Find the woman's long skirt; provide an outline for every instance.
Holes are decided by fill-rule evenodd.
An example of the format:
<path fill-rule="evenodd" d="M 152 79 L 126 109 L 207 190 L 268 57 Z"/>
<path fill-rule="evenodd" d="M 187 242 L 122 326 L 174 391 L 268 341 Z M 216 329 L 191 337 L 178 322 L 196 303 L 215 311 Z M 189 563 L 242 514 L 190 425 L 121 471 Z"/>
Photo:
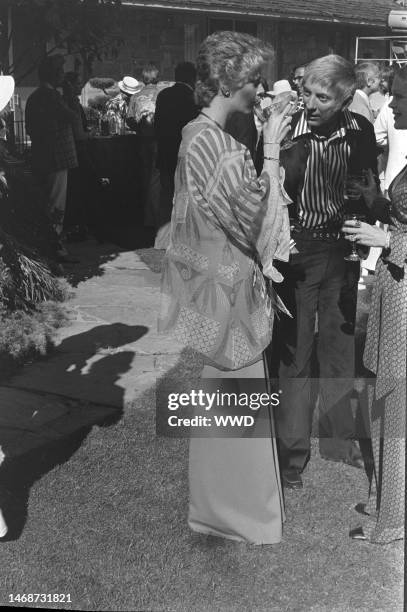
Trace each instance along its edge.
<path fill-rule="evenodd" d="M 404 538 L 405 506 L 405 459 L 406 437 L 406 381 L 401 379 L 390 393 L 380 400 L 376 400 L 374 393 L 374 388 L 369 387 L 368 391 L 369 399 L 369 416 L 374 465 L 369 498 L 365 510 L 374 520 L 364 528 L 369 540 L 374 543 L 384 544 Z"/>
<path fill-rule="evenodd" d="M 272 410 L 270 406 L 253 413 L 259 426 L 259 437 L 243 438 L 224 437 L 220 438 L 190 438 L 189 479 L 190 498 L 188 523 L 192 530 L 200 533 L 223 537 L 228 539 L 258 544 L 274 544 L 281 541 L 284 516 L 283 500 L 279 472 Z M 259 393 L 267 392 L 263 360 L 237 371 L 221 371 L 211 366 L 205 366 L 202 376 L 205 380 L 205 391 L 210 388 L 216 391 L 219 386 L 220 379 L 234 379 L 233 385 L 243 393 L 247 387 L 247 378 L 256 379 L 256 387 Z M 233 408 L 229 408 L 228 413 L 233 414 Z"/>

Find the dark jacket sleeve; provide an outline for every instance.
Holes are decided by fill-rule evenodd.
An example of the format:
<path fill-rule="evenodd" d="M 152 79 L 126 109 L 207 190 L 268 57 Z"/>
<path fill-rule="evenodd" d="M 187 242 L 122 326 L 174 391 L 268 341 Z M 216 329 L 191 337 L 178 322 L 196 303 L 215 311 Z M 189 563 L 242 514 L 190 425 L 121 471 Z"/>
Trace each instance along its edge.
<path fill-rule="evenodd" d="M 348 172 L 354 174 L 359 174 L 364 170 L 371 169 L 375 177 L 378 188 L 380 187 L 380 182 L 378 177 L 377 154 L 378 154 L 374 129 L 370 121 L 361 115 L 356 113 L 352 113 L 361 129 L 349 134 L 348 139 L 351 149 L 348 164 Z M 384 209 L 381 205 L 377 207 L 377 210 L 369 209 L 362 198 L 357 203 L 353 203 L 352 207 L 353 211 L 365 215 L 368 222 L 373 223 L 382 218 L 380 218 L 384 213 Z"/>
<path fill-rule="evenodd" d="M 377 156 L 378 154 L 375 135 L 373 126 L 370 121 L 361 115 L 352 113 L 356 119 L 361 129 L 353 133 L 350 137 L 351 150 L 348 167 L 351 173 L 359 173 L 364 169 L 372 169 L 374 175 L 377 176 Z"/>
<path fill-rule="evenodd" d="M 370 209 L 370 212 L 373 217 L 375 221 L 380 221 L 381 223 L 388 224 L 391 222 L 390 215 L 390 201 L 383 196 L 377 196 L 374 201 Z"/>

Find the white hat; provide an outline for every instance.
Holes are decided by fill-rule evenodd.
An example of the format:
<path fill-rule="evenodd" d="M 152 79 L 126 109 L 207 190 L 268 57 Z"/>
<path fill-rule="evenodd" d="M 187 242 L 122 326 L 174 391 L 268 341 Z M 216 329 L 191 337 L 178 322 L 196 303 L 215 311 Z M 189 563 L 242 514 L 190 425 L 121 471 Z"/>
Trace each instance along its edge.
<path fill-rule="evenodd" d="M 13 95 L 15 84 L 14 80 L 12 76 L 8 76 L 0 75 L 0 111 L 3 110 Z"/>
<path fill-rule="evenodd" d="M 288 80 L 278 80 L 280 81 L 276 81 L 273 85 L 273 89 L 267 92 L 270 96 L 275 96 L 284 93 L 293 91 L 290 84 Z"/>
<path fill-rule="evenodd" d="M 128 94 L 132 95 L 136 93 L 142 89 L 143 85 L 136 79 L 130 76 L 125 76 L 118 84 L 120 90 Z"/>

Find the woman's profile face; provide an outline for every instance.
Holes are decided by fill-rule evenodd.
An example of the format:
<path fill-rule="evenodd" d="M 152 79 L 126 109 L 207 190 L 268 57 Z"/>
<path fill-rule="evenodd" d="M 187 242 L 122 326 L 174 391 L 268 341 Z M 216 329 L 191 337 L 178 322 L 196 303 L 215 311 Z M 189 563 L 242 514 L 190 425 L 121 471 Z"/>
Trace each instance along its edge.
<path fill-rule="evenodd" d="M 393 98 L 388 107 L 392 109 L 394 116 L 394 127 L 397 129 L 407 129 L 407 82 L 396 76 L 393 85 L 392 94 Z"/>

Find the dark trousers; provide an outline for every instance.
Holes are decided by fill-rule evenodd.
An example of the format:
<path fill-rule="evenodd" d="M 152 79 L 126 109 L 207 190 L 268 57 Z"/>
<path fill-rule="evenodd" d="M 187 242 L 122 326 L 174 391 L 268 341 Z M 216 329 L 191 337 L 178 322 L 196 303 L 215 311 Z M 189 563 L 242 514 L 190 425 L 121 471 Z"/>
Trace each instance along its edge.
<path fill-rule="evenodd" d="M 319 423 L 320 451 L 329 456 L 330 438 L 349 439 L 355 437 L 355 426 L 350 401 L 353 386 L 354 368 L 354 333 L 359 265 L 344 261 L 344 255 L 349 251 L 344 239 L 324 241 L 295 237 L 298 253 L 291 255 L 289 264 L 283 264 L 279 267 L 285 278 L 283 285 L 276 285 L 276 289 L 293 315 L 293 320 L 284 315 L 275 325 L 275 332 L 271 350 L 271 370 L 279 377 L 280 403 L 275 412 L 282 471 L 302 471 L 309 459 L 312 418 L 317 395 L 319 391 L 321 417 Z M 316 335 L 316 320 L 318 331 Z"/>

